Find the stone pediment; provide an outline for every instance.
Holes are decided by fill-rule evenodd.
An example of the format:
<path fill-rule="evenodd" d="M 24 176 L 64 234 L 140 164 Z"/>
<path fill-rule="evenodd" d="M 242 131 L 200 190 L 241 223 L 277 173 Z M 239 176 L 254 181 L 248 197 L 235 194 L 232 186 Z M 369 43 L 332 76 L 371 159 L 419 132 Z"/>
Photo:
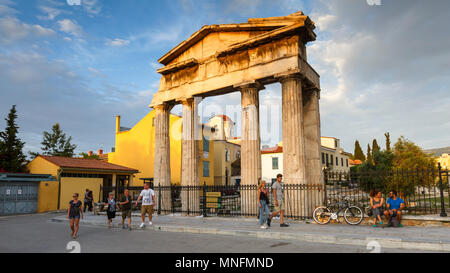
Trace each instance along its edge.
<path fill-rule="evenodd" d="M 233 45 L 259 36 L 287 26 L 295 25 L 299 25 L 303 26 L 308 25 L 310 30 L 314 29 L 314 23 L 300 11 L 290 15 L 280 17 L 258 18 L 248 19 L 248 23 L 234 24 L 206 25 L 194 33 L 186 40 L 182 42 L 163 56 L 157 61 L 167 66 L 184 62 L 190 59 L 201 59 L 206 58 L 228 48 Z M 315 40 L 315 34 L 311 31 L 309 40 L 304 42 Z"/>
<path fill-rule="evenodd" d="M 156 70 L 162 75 L 159 90 L 154 96 L 150 107 L 166 103 L 179 103 L 180 99 L 191 98 L 195 96 L 204 97 L 218 95 L 236 91 L 238 86 L 245 84 L 258 82 L 262 84 L 268 84 L 278 81 L 281 76 L 291 74 L 301 74 L 305 79 L 305 88 L 320 89 L 319 75 L 311 67 L 307 62 L 306 49 L 305 44 L 316 39 L 314 23 L 301 11 L 287 16 L 249 19 L 247 23 L 214 25 L 205 26 L 163 56 L 158 61 L 166 66 Z"/>

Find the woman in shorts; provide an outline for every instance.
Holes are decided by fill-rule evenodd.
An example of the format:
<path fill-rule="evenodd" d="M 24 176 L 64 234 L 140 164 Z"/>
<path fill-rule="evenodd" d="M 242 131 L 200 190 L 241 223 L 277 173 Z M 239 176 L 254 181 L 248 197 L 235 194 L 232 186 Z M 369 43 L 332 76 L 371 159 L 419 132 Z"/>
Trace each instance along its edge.
<path fill-rule="evenodd" d="M 83 218 L 82 202 L 78 199 L 79 195 L 78 193 L 74 193 L 73 198 L 69 203 L 67 218 L 70 219 L 71 237 L 74 239 L 78 238 L 77 237 L 77 233 L 79 229 L 79 226 L 80 216 L 82 220 Z"/>
<path fill-rule="evenodd" d="M 105 206 L 107 206 L 107 212 L 108 224 L 108 228 L 111 228 L 112 219 L 114 219 L 116 215 L 116 211 L 118 210 L 118 205 L 114 197 L 114 193 L 113 195 L 112 191 L 109 195 L 107 202 L 106 204 L 105 202 Z"/>

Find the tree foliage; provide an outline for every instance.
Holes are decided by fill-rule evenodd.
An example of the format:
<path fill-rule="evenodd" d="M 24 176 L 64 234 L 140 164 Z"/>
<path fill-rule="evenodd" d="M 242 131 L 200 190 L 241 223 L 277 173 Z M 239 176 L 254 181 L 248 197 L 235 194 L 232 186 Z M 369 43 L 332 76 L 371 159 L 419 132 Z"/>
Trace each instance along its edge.
<path fill-rule="evenodd" d="M 391 145 L 390 134 L 391 133 L 387 132 L 385 134 L 385 147 L 386 151 L 391 151 Z"/>
<path fill-rule="evenodd" d="M 358 140 L 356 140 L 355 143 L 354 155 L 353 156 L 355 160 L 359 160 L 364 161 L 366 160 L 366 158 L 363 152 Z"/>
<path fill-rule="evenodd" d="M 16 105 L 13 105 L 6 119 L 6 126 L 4 131 L 0 133 L 0 171 L 9 172 L 14 172 L 18 173 L 26 171 L 25 170 L 26 157 L 23 152 L 23 148 L 25 143 L 20 140 L 18 136 L 18 130 L 19 128 L 16 123 L 17 113 L 16 109 Z"/>
<path fill-rule="evenodd" d="M 72 138 L 71 136 L 67 137 L 60 127 L 59 123 L 56 123 L 52 128 L 51 132 L 44 131 L 43 136 L 43 140 L 41 143 L 41 150 L 44 152 L 41 154 L 55 156 L 72 157 L 74 156 L 74 152 L 77 146 L 78 145 L 71 144 Z M 39 154 L 31 153 L 32 155 L 36 156 Z"/>

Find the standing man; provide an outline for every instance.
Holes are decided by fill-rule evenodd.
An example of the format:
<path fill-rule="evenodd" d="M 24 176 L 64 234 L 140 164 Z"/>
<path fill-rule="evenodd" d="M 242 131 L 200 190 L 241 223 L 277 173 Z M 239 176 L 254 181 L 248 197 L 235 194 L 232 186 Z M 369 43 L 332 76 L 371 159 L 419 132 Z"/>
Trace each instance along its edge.
<path fill-rule="evenodd" d="M 89 192 L 91 190 L 87 189 L 86 190 L 84 196 L 84 206 L 83 210 L 84 214 L 86 212 L 86 208 L 89 207 L 90 207 L 89 204 L 90 203 Z"/>
<path fill-rule="evenodd" d="M 387 209 L 384 213 L 385 216 L 388 223 L 389 223 L 389 218 L 392 217 L 397 217 L 398 223 L 399 223 L 399 227 L 402 227 L 401 223 L 402 217 L 402 210 L 405 206 L 405 204 L 404 200 L 398 197 L 397 198 L 397 193 L 396 191 L 392 191 L 389 193 L 389 197 L 386 203 Z"/>
<path fill-rule="evenodd" d="M 129 195 L 129 190 L 127 189 L 125 189 L 124 194 L 124 196 L 122 196 L 120 204 L 121 208 L 122 222 L 122 228 L 125 229 L 125 220 L 128 216 L 128 228 L 131 232 L 131 223 L 132 203 L 132 199 Z"/>
<path fill-rule="evenodd" d="M 142 222 L 140 226 L 140 228 L 144 228 L 145 226 L 145 218 L 147 213 L 148 213 L 149 221 L 148 223 L 151 227 L 152 223 L 153 205 L 155 202 L 155 194 L 153 190 L 149 188 L 149 184 L 145 182 L 144 187 L 144 191 L 143 189 L 141 193 L 136 202 L 136 207 L 138 204 L 142 197 L 142 203 L 141 210 Z"/>
<path fill-rule="evenodd" d="M 270 226 L 270 225 L 272 218 L 279 214 L 280 214 L 280 227 L 289 227 L 289 225 L 285 224 L 284 221 L 284 212 L 285 208 L 284 201 L 283 187 L 282 178 L 282 174 L 278 174 L 276 182 L 272 184 L 272 189 L 274 201 L 274 205 L 275 205 L 273 214 L 269 217 L 267 221 L 267 225 Z"/>

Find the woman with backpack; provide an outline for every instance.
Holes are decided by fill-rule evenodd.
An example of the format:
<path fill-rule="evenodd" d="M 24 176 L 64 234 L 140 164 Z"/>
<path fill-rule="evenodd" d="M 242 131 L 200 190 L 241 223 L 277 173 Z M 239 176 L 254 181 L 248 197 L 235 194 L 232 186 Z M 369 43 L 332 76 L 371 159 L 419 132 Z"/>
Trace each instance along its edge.
<path fill-rule="evenodd" d="M 109 195 L 107 202 L 106 201 L 105 206 L 107 206 L 107 212 L 108 224 L 108 228 L 111 228 L 112 219 L 114 219 L 116 215 L 116 211 L 119 209 L 118 204 L 115 199 L 114 196 L 115 195 L 111 192 Z"/>
<path fill-rule="evenodd" d="M 261 181 L 257 189 L 257 199 L 259 211 L 259 219 L 260 225 L 262 229 L 267 229 L 268 227 L 267 221 L 270 215 L 270 211 L 268 205 L 269 205 L 268 192 L 265 188 L 266 183 L 265 180 L 261 180 Z"/>

